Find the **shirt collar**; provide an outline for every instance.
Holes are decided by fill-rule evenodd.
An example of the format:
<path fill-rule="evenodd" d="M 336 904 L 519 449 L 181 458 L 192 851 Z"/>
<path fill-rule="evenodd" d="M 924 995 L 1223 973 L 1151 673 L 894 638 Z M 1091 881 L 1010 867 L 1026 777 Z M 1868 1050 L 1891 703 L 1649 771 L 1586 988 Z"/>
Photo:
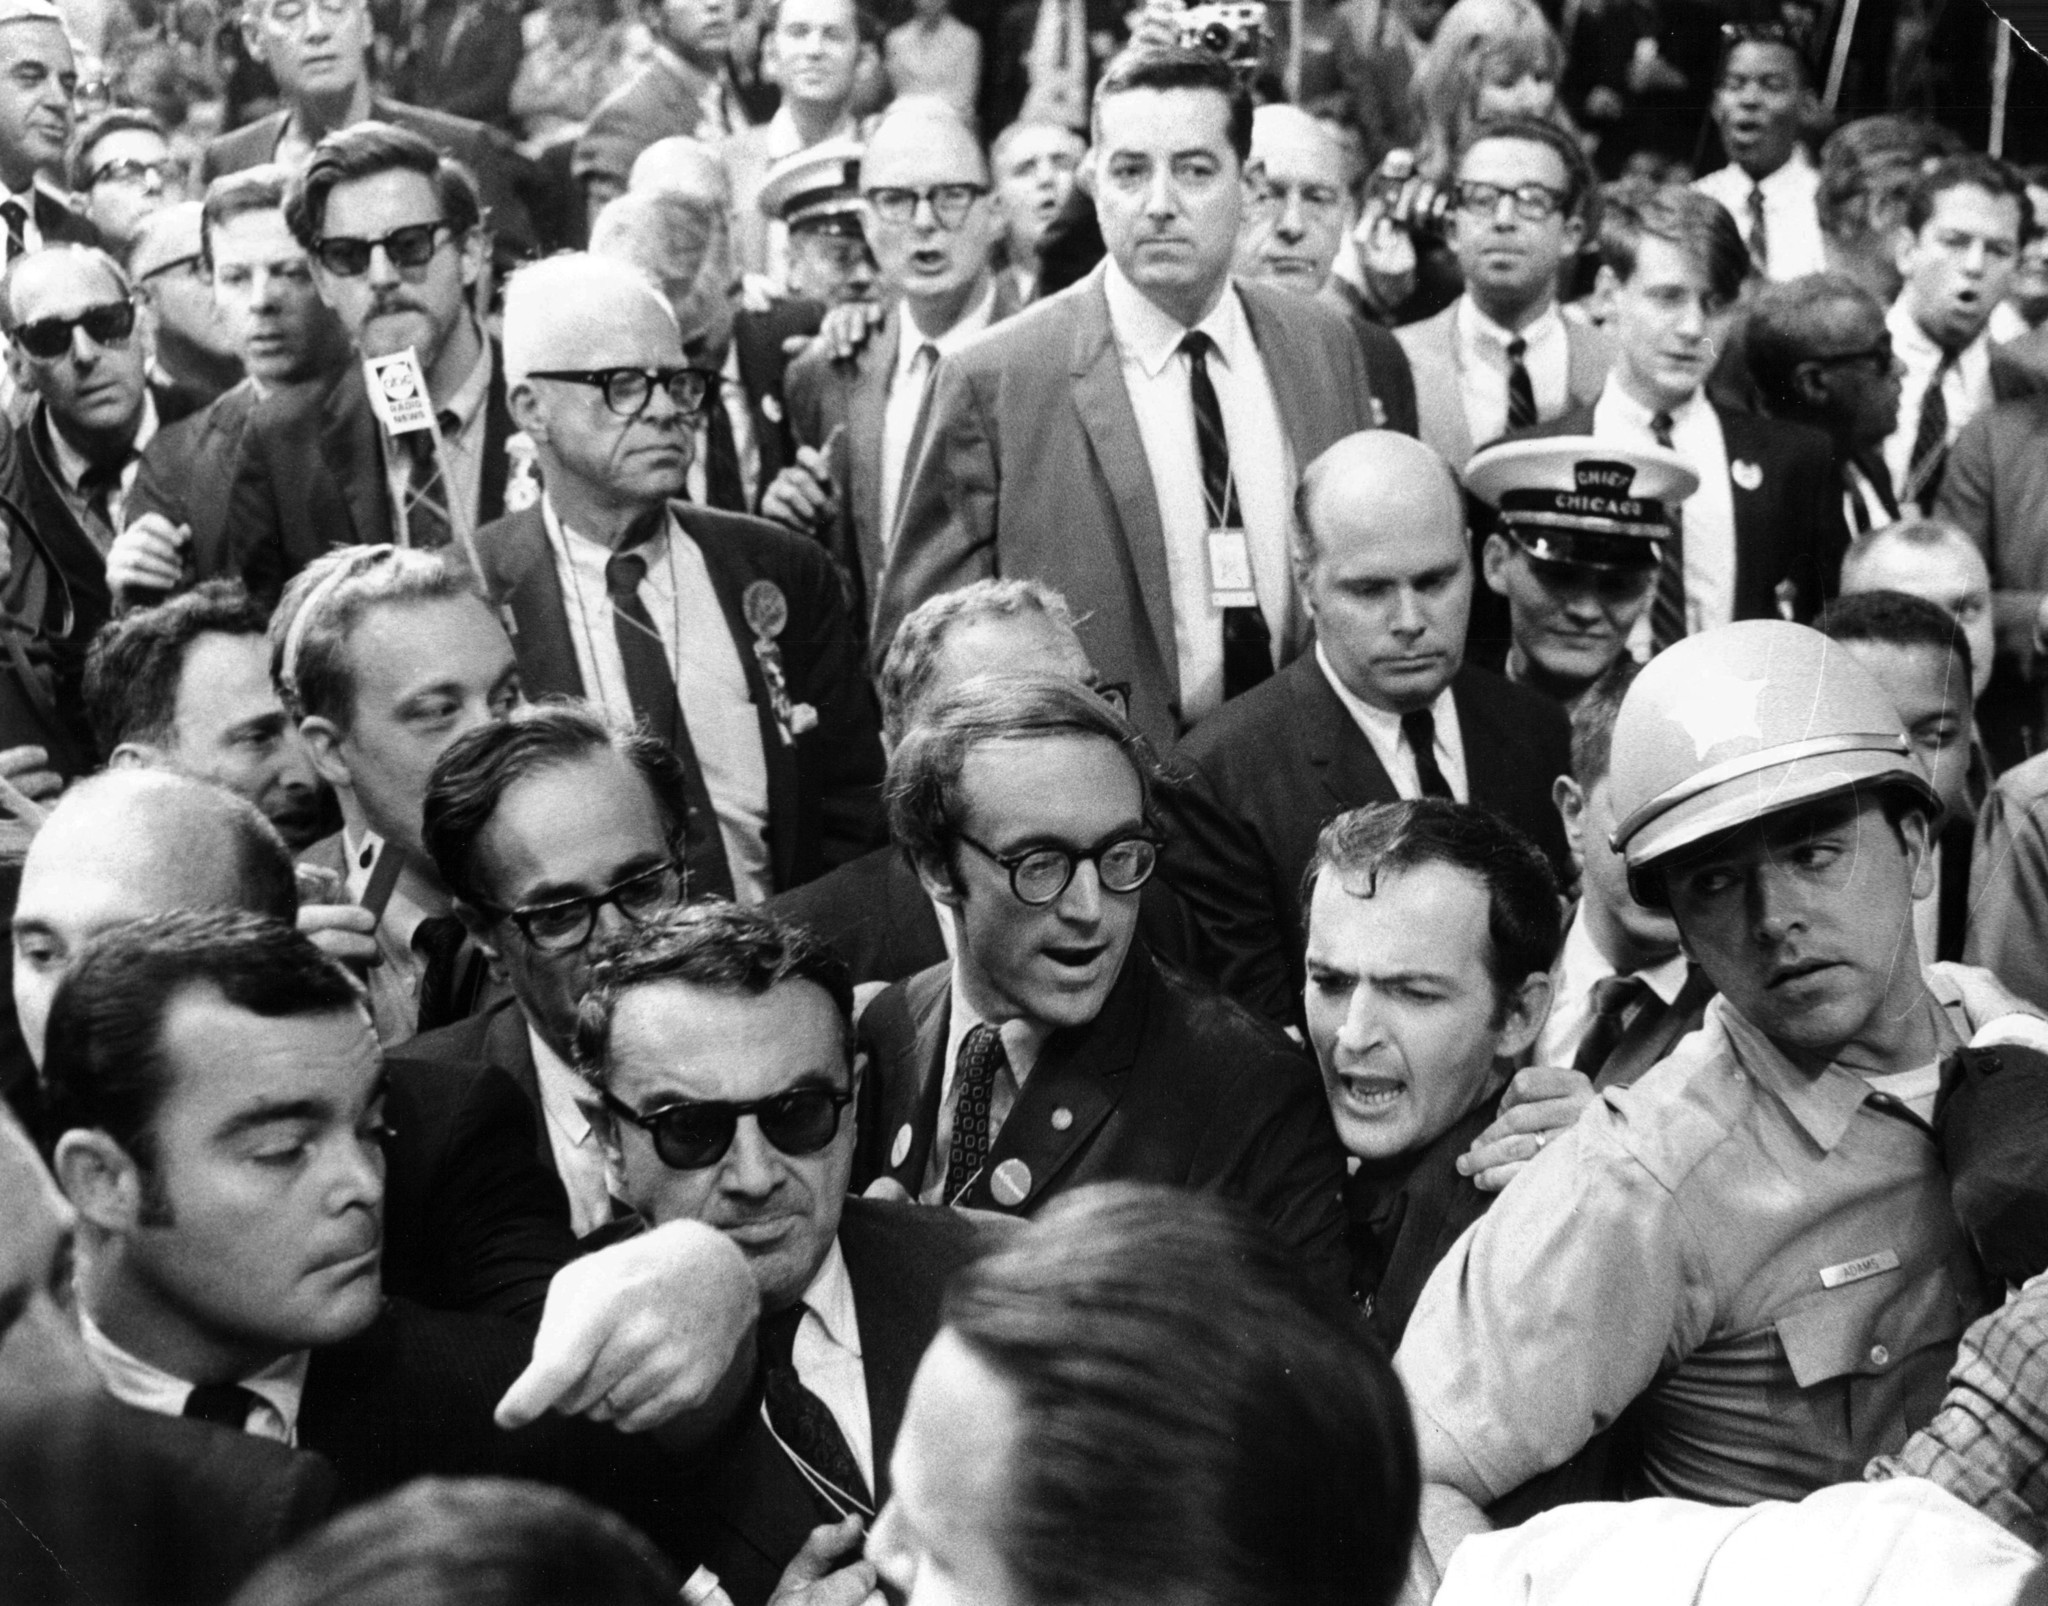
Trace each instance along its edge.
<path fill-rule="evenodd" d="M 772 162 L 795 154 L 807 148 L 797 127 L 790 107 L 784 105 L 779 107 L 763 130 L 763 143 L 766 156 Z M 825 141 L 858 137 L 858 122 L 849 114 L 825 136 Z"/>
<path fill-rule="evenodd" d="M 803 1293 L 801 1302 L 819 1321 L 834 1344 L 858 1358 L 863 1354 L 853 1290 L 841 1249 L 835 1235 L 824 1260 Z"/>
<path fill-rule="evenodd" d="M 1599 949 L 1591 931 L 1583 897 L 1575 909 L 1560 955 L 1558 970 L 1561 992 L 1574 995 L 1588 990 L 1598 981 L 1617 974 L 1611 961 Z M 1655 965 L 1629 974 L 1643 981 L 1655 996 L 1668 1006 L 1674 1003 L 1686 982 L 1689 966 L 1682 951 Z"/>
<path fill-rule="evenodd" d="M 1021 1089 L 1051 1029 L 1037 1023 L 1018 1018 L 1002 1022 L 998 1027 L 1012 1077 Z M 960 981 L 960 965 L 956 956 L 951 975 L 949 1021 L 945 1064 L 947 1080 L 957 1065 L 959 1048 L 967 1033 L 975 1027 L 987 1023 L 970 1004 Z"/>
<path fill-rule="evenodd" d="M 594 1136 L 590 1116 L 592 1107 L 598 1102 L 588 1083 L 562 1059 L 528 1021 L 527 1034 L 541 1102 L 545 1113 L 581 1148 Z"/>
<path fill-rule="evenodd" d="M 1920 324 L 1908 305 L 1907 292 L 1902 291 L 1887 315 L 1887 323 L 1897 355 L 1913 370 L 1933 370 L 1950 354 Z M 1958 369 L 1973 369 L 1981 362 L 1988 368 L 1989 333 L 1987 325 L 1971 343 L 1953 353 L 1953 365 Z"/>
<path fill-rule="evenodd" d="M 1649 434 L 1657 411 L 1639 400 L 1623 385 L 1618 369 L 1609 374 L 1597 407 L 1618 423 Z M 1703 387 L 1684 402 L 1669 410 L 1674 434 L 1686 427 L 1701 409 L 1711 406 L 1706 400 Z"/>
<path fill-rule="evenodd" d="M 490 389 L 494 367 L 491 341 L 480 329 L 479 334 L 480 349 L 479 355 L 471 370 L 443 405 L 441 411 L 453 413 L 457 420 L 456 435 L 465 435 L 482 410 Z"/>
<path fill-rule="evenodd" d="M 181 1416 L 194 1385 L 135 1355 L 111 1340 L 82 1307 L 77 1314 L 87 1354 L 112 1395 L 121 1401 L 159 1414 Z M 270 1405 L 284 1421 L 287 1439 L 295 1442 L 297 1421 L 309 1363 L 309 1351 L 299 1349 L 236 1381 Z"/>
<path fill-rule="evenodd" d="M 1104 284 L 1112 328 L 1121 352 L 1137 362 L 1147 377 L 1156 379 L 1176 355 L 1189 329 L 1146 297 L 1123 273 L 1113 257 L 1108 260 Z M 1240 338 L 1249 339 L 1249 333 L 1234 285 L 1227 284 L 1217 304 L 1195 327 L 1209 334 L 1226 369 L 1235 367 L 1241 352 Z"/>
<path fill-rule="evenodd" d="M 1751 187 L 1762 190 L 1767 201 L 1792 197 L 1800 193 L 1810 184 L 1813 173 L 1813 166 L 1803 146 L 1795 143 L 1790 156 L 1781 166 L 1760 180 L 1750 179 Z"/>
<path fill-rule="evenodd" d="M 1322 644 L 1319 640 L 1315 647 L 1316 661 L 1328 685 L 1352 717 L 1377 734 L 1388 751 L 1396 750 L 1402 738 L 1402 715 L 1370 704 L 1359 698 L 1344 684 L 1332 666 Z M 1448 682 L 1429 707 L 1441 736 L 1445 728 L 1446 712 L 1454 695 Z"/>
<path fill-rule="evenodd" d="M 1555 302 L 1551 302 L 1539 316 L 1518 333 L 1493 320 L 1467 293 L 1458 304 L 1457 320 L 1459 329 L 1475 346 L 1482 345 L 1504 352 L 1511 340 L 1520 338 L 1531 351 L 1553 337 L 1564 333 L 1562 321 Z"/>
<path fill-rule="evenodd" d="M 992 276 L 981 297 L 953 326 L 940 335 L 926 335 L 919 327 L 907 302 L 900 304 L 902 320 L 897 347 L 896 374 L 900 379 L 911 373 L 917 351 L 925 344 L 934 345 L 940 357 L 952 355 L 989 327 L 992 321 L 995 295 L 995 284 Z"/>
<path fill-rule="evenodd" d="M 92 466 L 70 441 L 49 415 L 45 407 L 45 420 L 48 436 L 59 473 L 68 492 L 77 495 L 83 479 Z M 142 416 L 123 467 L 133 463 L 157 432 L 159 424 L 156 406 L 151 393 L 146 386 L 143 395 Z"/>

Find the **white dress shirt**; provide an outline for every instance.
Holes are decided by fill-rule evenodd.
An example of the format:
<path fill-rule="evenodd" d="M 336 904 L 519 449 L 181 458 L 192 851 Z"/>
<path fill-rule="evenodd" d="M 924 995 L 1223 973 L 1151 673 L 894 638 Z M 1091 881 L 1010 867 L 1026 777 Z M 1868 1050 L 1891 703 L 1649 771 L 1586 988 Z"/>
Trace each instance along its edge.
<path fill-rule="evenodd" d="M 1220 707 L 1224 692 L 1223 611 L 1213 603 L 1206 537 L 1212 523 L 1206 500 L 1191 397 L 1190 365 L 1178 348 L 1188 330 L 1146 298 L 1110 259 L 1105 280 L 1110 319 L 1161 518 L 1172 602 L 1182 718 L 1192 722 Z M 1293 520 L 1290 498 L 1297 471 L 1267 373 L 1234 286 L 1198 325 L 1215 344 L 1207 369 L 1221 409 L 1259 603 L 1276 650 L 1283 659 L 1295 634 L 1297 614 L 1288 554 Z"/>
<path fill-rule="evenodd" d="M 1729 457 L 1718 416 L 1702 392 L 1671 412 L 1672 449 L 1699 474 L 1700 488 L 1682 504 L 1685 598 L 1689 634 L 1731 622 L 1734 614 L 1736 539 Z M 1593 412 L 1593 436 L 1638 448 L 1658 444 L 1651 423 L 1654 413 L 1626 391 L 1617 373 L 1610 375 Z M 1630 647 L 1641 661 L 1650 655 L 1650 609 L 1645 611 L 1630 639 Z"/>
<path fill-rule="evenodd" d="M 1739 166 L 1732 163 L 1695 181 L 1694 187 L 1720 203 L 1733 217 L 1747 246 L 1752 231 L 1751 190 L 1762 191 L 1766 242 L 1766 273 L 1771 281 L 1784 281 L 1827 270 L 1827 266 L 1817 213 L 1818 171 L 1802 146 L 1795 145 L 1789 160 L 1758 182 Z"/>
<path fill-rule="evenodd" d="M 1552 1007 L 1536 1043 L 1534 1064 L 1570 1067 L 1593 1016 L 1593 989 L 1597 983 L 1619 974 L 1597 945 L 1590 930 L 1583 900 L 1575 912 L 1553 971 Z M 1684 954 L 1677 953 L 1657 965 L 1634 973 L 1666 1007 L 1674 1003 L 1685 983 L 1688 966 Z"/>
<path fill-rule="evenodd" d="M 420 925 L 435 912 L 418 904 L 406 891 L 402 873 L 379 914 L 374 934 L 381 960 L 366 972 L 366 987 L 374 1026 L 381 1044 L 389 1049 L 417 1034 L 420 990 L 428 962 L 414 945 Z M 342 844 L 346 865 L 346 888 L 350 901 L 360 905 L 377 861 L 387 844 L 374 830 L 357 839 L 344 826 Z"/>
<path fill-rule="evenodd" d="M 580 1238 L 611 1221 L 613 1214 L 604 1153 L 590 1118 L 599 1101 L 588 1083 L 568 1067 L 529 1023 L 527 1032 L 548 1139 L 559 1177 L 568 1196 L 573 1232 Z"/>
<path fill-rule="evenodd" d="M 182 1416 L 194 1385 L 119 1347 L 82 1308 L 77 1314 L 86 1351 L 109 1393 L 116 1399 L 140 1409 L 167 1416 Z M 296 1429 L 308 1367 L 309 1353 L 301 1349 L 238 1381 L 258 1397 L 244 1431 L 289 1445 L 297 1445 Z"/>
<path fill-rule="evenodd" d="M 153 395 L 145 388 L 140 422 L 131 445 L 131 453 L 108 497 L 108 512 L 111 531 L 121 531 L 125 526 L 124 505 L 138 475 L 141 455 L 159 430 L 159 418 Z M 62 491 L 87 534 L 97 536 L 96 524 L 83 516 L 87 500 L 79 485 L 92 466 L 51 420 L 47 433 L 62 483 Z"/>
<path fill-rule="evenodd" d="M 1509 358 L 1506 346 L 1519 335 L 1492 319 L 1466 294 L 1455 305 L 1452 313 L 1459 386 L 1471 441 L 1479 446 L 1499 438 L 1508 428 L 1509 400 Z M 1565 410 L 1569 393 L 1569 344 L 1565 325 L 1553 301 L 1538 318 L 1518 333 L 1527 346 L 1522 360 L 1529 374 L 1539 419 L 1555 418 Z"/>
<path fill-rule="evenodd" d="M 454 413 L 457 427 L 442 434 L 441 461 L 444 473 L 453 483 L 448 492 L 466 511 L 472 532 L 478 526 L 489 395 L 494 369 L 490 340 L 479 331 L 481 351 L 468 376 L 436 411 Z M 388 493 L 391 499 L 394 532 L 406 531 L 405 512 L 410 490 L 411 452 L 380 431 Z M 461 535 L 451 527 L 450 538 L 459 544 Z"/>
<path fill-rule="evenodd" d="M 938 359 L 953 354 L 991 325 L 996 287 L 992 278 L 979 301 L 949 329 L 938 335 L 925 334 L 907 300 L 899 302 L 899 337 L 884 409 L 882 441 L 882 470 L 879 491 L 880 540 L 885 554 L 891 549 L 896 511 L 916 427 L 932 371 Z"/>
<path fill-rule="evenodd" d="M 1888 312 L 1887 321 L 1895 353 L 1904 369 L 1897 427 L 1884 443 L 1883 454 L 1895 491 L 1905 511 L 1912 454 L 1926 393 L 1944 355 L 1942 347 L 1924 331 L 1908 306 L 1904 292 Z M 1942 390 L 1947 410 L 1947 440 L 1952 445 L 1965 423 L 1992 403 L 1989 333 L 1982 333 L 1958 355 L 1944 377 Z"/>
<path fill-rule="evenodd" d="M 699 548 L 671 513 L 664 531 L 636 549 L 648 566 L 638 595 L 659 632 L 698 763 L 715 812 L 739 902 L 759 903 L 773 890 L 765 833 L 768 819 L 768 775 L 759 722 L 741 656 Z M 542 496 L 543 516 L 585 693 L 624 719 L 635 717 L 604 575 L 612 549 L 575 533 L 560 522 L 549 498 Z"/>
<path fill-rule="evenodd" d="M 951 982 L 948 1028 L 937 1119 L 932 1148 L 918 1194 L 920 1204 L 946 1204 L 945 1189 L 953 1124 L 958 1104 L 957 1072 L 961 1050 L 970 1031 L 985 1023 L 966 998 L 960 984 L 956 960 Z M 998 1026 L 1007 1064 L 998 1070 L 991 1089 L 990 1126 L 992 1143 L 1003 1127 L 1032 1070 L 1047 1033 L 1041 1025 L 1014 1018 Z M 942 930 L 951 930 L 948 922 L 942 922 Z"/>
<path fill-rule="evenodd" d="M 742 485 L 751 511 L 759 481 L 759 454 L 738 364 L 737 347 L 729 345 L 721 373 L 719 400 L 731 427 Z M 711 506 L 708 484 L 708 425 L 701 415 L 693 427 L 693 454 L 686 475 L 686 489 L 691 500 L 701 506 Z"/>
<path fill-rule="evenodd" d="M 1414 799 L 1423 796 L 1414 751 L 1406 739 L 1401 715 L 1370 705 L 1354 695 L 1338 678 L 1320 642 L 1315 647 L 1316 662 L 1327 682 L 1372 747 L 1401 799 Z M 1446 685 L 1432 704 L 1437 765 L 1457 802 L 1471 801 L 1461 727 L 1452 690 Z"/>
<path fill-rule="evenodd" d="M 855 1299 L 841 1249 L 835 1237 L 825 1259 L 801 1298 L 806 1310 L 794 1338 L 791 1358 L 799 1380 L 828 1407 L 871 1492 L 875 1484 L 873 1436 Z"/>

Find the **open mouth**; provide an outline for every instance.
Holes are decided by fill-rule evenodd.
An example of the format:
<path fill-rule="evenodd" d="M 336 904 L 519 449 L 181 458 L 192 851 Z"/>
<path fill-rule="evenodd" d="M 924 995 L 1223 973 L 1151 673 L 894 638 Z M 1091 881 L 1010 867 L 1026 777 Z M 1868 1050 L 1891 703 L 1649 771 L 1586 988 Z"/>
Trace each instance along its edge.
<path fill-rule="evenodd" d="M 1350 1074 L 1339 1072 L 1338 1081 L 1345 1105 L 1356 1112 L 1367 1116 L 1383 1112 L 1398 1102 L 1406 1090 L 1406 1083 L 1397 1078 L 1376 1074 Z"/>
<path fill-rule="evenodd" d="M 1061 968 L 1074 970 L 1084 970 L 1094 965 L 1108 949 L 1108 943 L 1045 946 L 1041 951 L 1045 957 Z"/>

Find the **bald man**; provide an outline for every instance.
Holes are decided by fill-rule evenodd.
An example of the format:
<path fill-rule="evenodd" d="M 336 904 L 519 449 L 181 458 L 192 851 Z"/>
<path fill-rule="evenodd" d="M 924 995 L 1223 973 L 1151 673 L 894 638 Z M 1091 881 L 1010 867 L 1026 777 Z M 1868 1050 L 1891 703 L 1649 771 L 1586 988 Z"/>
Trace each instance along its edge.
<path fill-rule="evenodd" d="M 1293 562 L 1297 583 L 1315 628 L 1316 647 L 1197 728 L 1179 750 L 1192 774 L 1168 799 L 1169 832 L 1162 867 L 1194 920 L 1208 971 L 1245 1004 L 1284 1024 L 1301 1024 L 1303 987 L 1301 882 L 1322 823 L 1341 809 L 1431 795 L 1489 806 L 1529 834 L 1563 875 L 1569 863 L 1550 788 L 1569 767 L 1569 723 L 1555 702 L 1464 663 L 1466 625 L 1474 582 L 1462 494 L 1447 464 L 1427 447 L 1389 430 L 1346 436 L 1313 462 L 1303 476 Z"/>
<path fill-rule="evenodd" d="M 879 718 L 831 563 L 815 544 L 763 521 L 679 500 L 695 449 L 694 419 L 710 397 L 702 371 L 689 366 L 672 302 L 631 266 L 592 254 L 564 254 L 526 267 L 507 284 L 504 317 L 505 365 L 514 419 L 533 441 L 545 487 L 542 500 L 478 534 L 489 592 L 512 609 L 525 693 L 586 696 L 627 719 L 642 719 L 675 750 L 687 778 L 688 841 L 683 850 L 692 896 L 716 894 L 756 903 L 881 844 Z"/>
<path fill-rule="evenodd" d="M 1332 268 L 1341 245 L 1357 221 L 1349 153 L 1332 126 L 1291 104 L 1261 105 L 1254 113 L 1251 153 L 1246 172 L 1250 198 L 1240 224 L 1235 271 L 1237 276 L 1317 296 L 1349 317 L 1364 354 L 1372 386 L 1377 425 L 1416 434 L 1416 384 L 1400 342 L 1384 327 L 1358 314 L 1348 300 L 1330 284 Z"/>

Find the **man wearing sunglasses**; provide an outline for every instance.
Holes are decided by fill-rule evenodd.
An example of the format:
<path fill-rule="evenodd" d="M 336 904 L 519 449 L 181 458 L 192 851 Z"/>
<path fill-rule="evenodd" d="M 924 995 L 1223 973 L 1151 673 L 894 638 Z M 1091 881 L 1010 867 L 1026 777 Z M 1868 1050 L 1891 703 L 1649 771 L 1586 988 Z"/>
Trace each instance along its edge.
<path fill-rule="evenodd" d="M 1030 1215 L 1067 1190 L 1107 1179 L 1161 1182 L 1234 1197 L 1263 1218 L 1327 1287 L 1342 1286 L 1341 1152 L 1312 1067 L 1282 1034 L 1156 960 L 1137 934 L 1140 893 L 1157 864 L 1160 836 L 1153 814 L 1154 760 L 1129 721 L 1070 678 L 975 678 L 935 702 L 891 757 L 891 829 L 951 929 L 953 957 L 883 991 L 862 1015 L 862 1039 L 873 1050 L 874 1099 L 864 1107 L 856 1186 L 887 1180 L 920 1203 Z"/>
<path fill-rule="evenodd" d="M 70 185 L 109 250 L 125 257 L 144 218 L 184 195 L 183 165 L 173 163 L 160 120 L 151 112 L 131 107 L 116 107 L 98 115 L 81 128 L 69 162 Z"/>
<path fill-rule="evenodd" d="M 742 1250 L 762 1293 L 756 1387 L 682 1492 L 699 1514 L 699 1553 L 736 1606 L 761 1606 L 786 1581 L 823 1583 L 797 1599 L 858 1602 L 872 1598 L 874 1571 L 860 1556 L 861 1537 L 888 1496 L 889 1461 L 917 1359 L 938 1329 L 940 1295 L 951 1274 L 1008 1237 L 1007 1224 L 849 1196 L 857 1140 L 852 1105 L 866 1098 L 853 1046 L 852 989 L 840 960 L 808 933 L 726 903 L 694 906 L 624 934 L 605 947 L 578 1022 L 575 1053 L 597 1104 L 596 1123 L 618 1195 L 651 1227 L 692 1220 L 719 1228 Z"/>
<path fill-rule="evenodd" d="M 685 851 L 693 894 L 756 902 L 869 850 L 882 840 L 878 719 L 831 562 L 816 544 L 764 521 L 683 501 L 697 417 L 718 398 L 719 375 L 689 366 L 673 307 L 641 272 L 597 255 L 564 254 L 524 268 L 507 286 L 504 319 L 506 367 L 516 419 L 534 446 L 545 487 L 541 501 L 483 529 L 478 540 L 488 592 L 511 611 L 527 693 L 588 697 L 622 719 L 642 719 L 680 760 L 693 827 Z"/>

